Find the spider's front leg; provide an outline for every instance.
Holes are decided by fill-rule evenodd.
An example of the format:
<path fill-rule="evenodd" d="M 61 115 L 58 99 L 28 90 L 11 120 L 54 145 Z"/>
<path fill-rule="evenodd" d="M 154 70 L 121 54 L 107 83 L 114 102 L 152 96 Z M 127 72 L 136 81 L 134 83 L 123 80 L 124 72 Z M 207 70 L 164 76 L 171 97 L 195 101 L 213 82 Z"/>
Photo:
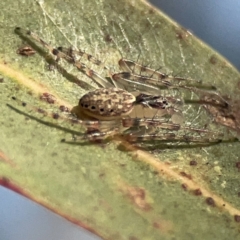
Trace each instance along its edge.
<path fill-rule="evenodd" d="M 60 59 L 63 59 L 69 63 L 75 66 L 78 70 L 82 72 L 94 81 L 98 86 L 103 87 L 110 87 L 113 85 L 112 84 L 93 70 L 89 68 L 83 63 L 77 59 L 77 55 L 84 58 L 89 61 L 90 61 L 96 65 L 101 66 L 104 68 L 107 69 L 106 67 L 103 67 L 103 63 L 95 58 L 91 55 L 84 52 L 85 51 L 78 50 L 74 50 L 71 48 L 67 48 L 61 47 L 55 48 L 53 47 L 41 38 L 36 34 L 31 31 L 25 31 L 20 28 L 16 28 L 15 31 L 19 36 L 29 41 L 28 37 L 30 36 L 33 39 L 38 43 L 42 45 L 44 48 L 48 49 L 50 53 L 54 56 L 56 56 L 55 62 L 58 63 Z"/>
<path fill-rule="evenodd" d="M 160 91 L 164 89 L 170 90 L 171 89 L 179 90 L 183 91 L 187 93 L 193 93 L 198 97 L 194 99 L 184 98 L 183 101 L 186 104 L 193 104 L 204 105 L 202 104 L 214 105 L 214 101 L 206 101 L 205 98 L 206 96 L 216 100 L 226 106 L 228 105 L 227 101 L 216 91 L 216 87 L 212 85 L 205 85 L 198 81 L 192 79 L 165 74 L 161 72 L 139 64 L 130 60 L 124 59 L 120 59 L 119 64 L 120 68 L 125 72 L 121 72 L 113 74 L 112 77 L 116 82 L 128 89 L 136 89 L 153 94 L 159 94 Z"/>
<path fill-rule="evenodd" d="M 63 59 L 74 66 L 80 71 L 90 78 L 100 87 L 112 87 L 112 84 L 102 77 L 96 72 L 88 67 L 87 66 L 87 65 L 83 63 L 78 60 L 77 59 L 75 54 L 79 53 L 80 52 L 82 54 L 84 53 L 82 51 L 77 51 L 71 50 L 71 52 L 69 54 L 70 49 L 66 54 L 65 52 L 67 51 L 66 49 L 62 47 L 58 47 L 57 49 L 53 49 L 52 54 L 58 57 L 56 58 L 59 59 Z M 90 59 L 94 58 L 91 55 L 87 55 L 86 53 L 82 56 L 86 56 L 85 55 L 89 56 L 88 60 L 91 60 L 93 62 L 96 64 L 97 64 L 97 60 L 94 59 L 94 61 Z"/>
<path fill-rule="evenodd" d="M 194 79 L 176 76 L 171 75 L 163 73 L 158 70 L 155 70 L 137 63 L 131 60 L 125 59 L 121 59 L 119 60 L 119 64 L 120 68 L 125 72 L 114 74 L 113 78 L 117 81 L 126 81 L 126 79 L 130 79 L 141 84 L 145 84 L 150 87 L 155 86 L 159 88 L 159 89 L 168 88 L 195 88 L 209 90 L 216 90 L 216 88 L 212 85 L 203 85 L 201 82 Z M 131 84 L 131 81 L 129 81 L 129 84 Z"/>

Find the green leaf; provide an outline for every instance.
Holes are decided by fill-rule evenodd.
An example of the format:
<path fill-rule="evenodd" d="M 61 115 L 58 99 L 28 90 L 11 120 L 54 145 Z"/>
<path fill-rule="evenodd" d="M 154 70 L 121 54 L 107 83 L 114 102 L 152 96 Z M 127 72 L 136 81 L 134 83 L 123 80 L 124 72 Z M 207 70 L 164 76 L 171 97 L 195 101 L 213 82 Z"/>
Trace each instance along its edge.
<path fill-rule="evenodd" d="M 119 71 L 118 60 L 123 57 L 148 65 L 155 69 L 164 66 L 163 71 L 176 73 L 182 76 L 199 80 L 204 84 L 211 84 L 217 87 L 222 96 L 229 96 L 233 109 L 237 106 L 239 91 L 239 73 L 224 59 L 187 31 L 144 2 L 136 1 L 83 1 L 79 3 L 72 1 L 27 1 L 23 3 L 17 1 L 0 3 L 3 23 L 0 29 L 2 44 L 1 51 L 0 72 L 2 76 L 0 83 L 1 98 L 0 179 L 1 184 L 26 196 L 106 239 L 236 239 L 239 235 L 240 212 L 238 175 L 239 143 L 226 142 L 208 147 L 183 148 L 173 144 L 170 149 L 160 149 L 153 153 L 138 149 L 122 140 L 114 140 L 106 146 L 95 144 L 67 144 L 60 141 L 64 138 L 69 139 L 74 132 L 84 132 L 81 126 L 73 126 L 66 121 L 57 120 L 20 106 L 11 99 L 13 95 L 26 102 L 50 112 L 56 112 L 60 105 L 71 107 L 77 104 L 79 97 L 94 85 L 88 77 L 76 71 L 68 64 L 61 62 L 61 66 L 86 83 L 82 88 L 71 82 L 71 78 L 62 72 L 47 70 L 47 64 L 51 59 L 47 51 L 27 57 L 16 54 L 17 49 L 22 46 L 22 38 L 14 32 L 15 26 L 33 31 L 53 46 L 76 46 L 100 59 L 115 72 Z M 186 106 L 186 121 L 192 121 L 203 128 L 206 123 L 213 129 L 228 132 L 228 128 L 211 122 L 216 118 L 203 109 L 199 112 L 199 106 Z M 49 104 L 41 99 L 42 93 L 53 94 L 56 100 L 55 104 Z M 90 64 L 97 72 L 106 76 L 106 72 Z M 233 110 L 233 115 L 237 118 L 237 112 Z M 220 123 L 226 125 L 220 117 Z"/>

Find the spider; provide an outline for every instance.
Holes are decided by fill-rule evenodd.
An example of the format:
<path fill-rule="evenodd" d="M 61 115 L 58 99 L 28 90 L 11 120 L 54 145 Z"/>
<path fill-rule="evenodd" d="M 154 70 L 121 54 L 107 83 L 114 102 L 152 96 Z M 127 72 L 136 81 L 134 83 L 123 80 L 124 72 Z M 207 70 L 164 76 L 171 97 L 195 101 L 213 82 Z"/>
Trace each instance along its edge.
<path fill-rule="evenodd" d="M 171 96 L 159 95 L 161 89 L 174 89 L 178 91 L 182 90 L 201 95 L 208 93 L 205 89 L 215 90 L 214 86 L 204 86 L 192 79 L 171 76 L 141 65 L 131 60 L 123 59 L 119 59 L 119 65 L 123 72 L 115 73 L 110 73 L 110 81 L 106 78 L 101 77 L 98 73 L 88 67 L 76 58 L 79 56 L 105 69 L 109 70 L 103 63 L 91 55 L 83 51 L 62 47 L 54 48 L 33 32 L 27 31 L 27 35 L 38 43 L 49 50 L 52 55 L 56 56 L 56 62 L 62 59 L 73 65 L 79 70 L 83 72 L 95 82 L 101 88 L 90 91 L 81 97 L 77 106 L 72 109 L 72 112 L 77 118 L 57 116 L 67 121 L 84 126 L 87 130 L 83 135 L 75 137 L 75 140 L 90 140 L 88 141 L 102 140 L 110 137 L 119 136 L 132 143 L 159 141 L 194 143 L 217 143 L 221 141 L 221 134 L 205 129 L 200 129 L 184 125 L 184 120 L 181 108 L 185 102 L 181 99 Z M 140 115 L 134 118 L 131 114 L 137 110 Z M 18 101 L 24 106 L 28 105 L 14 97 L 12 98 Z M 37 110 L 46 115 L 50 115 L 45 110 Z M 146 112 L 151 112 L 150 116 L 145 115 Z M 22 31 L 19 27 L 16 32 Z M 197 100 L 200 104 L 201 100 Z M 219 136 L 216 139 L 215 135 Z"/>

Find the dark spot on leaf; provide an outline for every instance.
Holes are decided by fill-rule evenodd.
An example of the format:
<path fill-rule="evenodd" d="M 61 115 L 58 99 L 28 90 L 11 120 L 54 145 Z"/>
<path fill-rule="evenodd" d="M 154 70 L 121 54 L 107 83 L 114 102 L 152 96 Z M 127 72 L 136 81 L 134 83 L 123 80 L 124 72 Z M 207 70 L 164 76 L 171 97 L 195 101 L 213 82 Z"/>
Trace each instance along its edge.
<path fill-rule="evenodd" d="M 240 162 L 236 162 L 236 166 L 235 164 L 236 168 L 238 168 L 239 172 L 240 170 Z"/>
<path fill-rule="evenodd" d="M 214 65 L 218 62 L 218 60 L 216 56 L 212 55 L 209 60 L 210 63 Z"/>
<path fill-rule="evenodd" d="M 192 176 L 191 175 L 184 172 L 180 172 L 180 175 L 189 179 L 192 179 Z"/>
<path fill-rule="evenodd" d="M 234 219 L 236 222 L 240 222 L 240 215 L 234 215 Z"/>
<path fill-rule="evenodd" d="M 68 107 L 67 107 L 63 105 L 62 105 L 59 107 L 60 111 L 65 112 L 69 112 L 69 111 Z"/>
<path fill-rule="evenodd" d="M 206 203 L 211 206 L 215 206 L 215 202 L 213 198 L 209 197 L 207 198 L 206 199 Z"/>
<path fill-rule="evenodd" d="M 59 114 L 57 113 L 53 113 L 53 115 L 52 115 L 54 119 L 58 119 L 59 118 Z"/>
<path fill-rule="evenodd" d="M 186 191 L 188 187 L 187 184 L 184 183 L 181 185 L 184 190 Z"/>
<path fill-rule="evenodd" d="M 189 166 L 196 166 L 197 164 L 198 163 L 194 160 L 191 160 L 189 164 L 191 165 Z"/>
<path fill-rule="evenodd" d="M 196 189 L 193 191 L 194 195 L 198 196 L 202 195 L 202 193 L 200 189 L 198 189 L 200 188 Z"/>

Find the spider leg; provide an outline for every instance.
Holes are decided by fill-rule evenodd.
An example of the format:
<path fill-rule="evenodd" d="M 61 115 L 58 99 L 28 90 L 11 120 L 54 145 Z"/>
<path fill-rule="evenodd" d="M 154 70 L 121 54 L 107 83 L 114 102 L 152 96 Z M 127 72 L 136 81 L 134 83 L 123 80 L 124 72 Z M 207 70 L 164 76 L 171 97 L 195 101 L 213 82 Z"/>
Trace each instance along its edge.
<path fill-rule="evenodd" d="M 112 75 L 112 77 L 116 82 L 120 82 L 123 85 L 128 88 L 130 87 L 134 89 L 137 87 L 138 89 L 145 90 L 145 92 L 147 87 L 147 92 L 150 92 L 155 94 L 160 91 L 158 90 L 169 89 L 183 89 L 197 93 L 204 93 L 207 91 L 214 91 L 217 89 L 213 86 L 209 85 L 195 84 L 193 83 L 192 85 L 183 83 L 184 84 L 176 84 L 168 79 L 169 78 L 161 79 L 157 79 L 152 77 L 139 75 L 131 72 L 120 72 Z"/>
<path fill-rule="evenodd" d="M 131 90 L 136 91 L 136 89 L 141 92 L 147 92 L 153 94 L 159 94 L 159 87 L 148 84 L 147 85 L 147 81 L 144 81 L 149 77 L 141 77 L 137 76 L 130 72 L 121 72 L 119 73 L 115 73 L 112 75 L 112 79 L 116 82 L 123 86 L 125 88 Z M 167 89 L 167 82 L 166 85 L 162 85 L 162 89 Z"/>
<path fill-rule="evenodd" d="M 224 142 L 235 142 L 239 140 L 234 137 L 226 139 L 223 134 L 225 133 L 212 131 L 208 129 L 186 126 L 182 124 L 178 124 L 171 122 L 167 122 L 163 119 L 151 118 L 127 118 L 122 120 L 122 125 L 128 129 L 120 136 L 132 143 L 141 144 L 159 144 L 163 142 L 167 143 L 167 144 L 176 142 L 178 144 L 198 145 L 207 146 Z"/>
<path fill-rule="evenodd" d="M 75 50 L 70 47 L 70 48 L 63 47 L 59 47 L 56 49 L 73 58 L 75 58 L 77 54 L 78 55 L 84 58 L 89 61 L 98 66 L 100 66 L 105 69 L 109 69 L 104 65 L 104 63 L 100 61 L 100 60 L 89 54 L 84 51 L 80 50 L 81 49 Z"/>
<path fill-rule="evenodd" d="M 112 73 L 108 67 L 102 62 L 98 59 L 82 50 L 75 50 L 71 48 L 59 47 L 56 49 L 68 56 L 69 56 L 75 60 L 75 66 L 81 71 L 91 78 L 94 78 L 95 82 L 101 87 L 108 88 L 113 86 L 117 87 L 116 83 L 113 81 L 112 77 Z M 78 60 L 78 64 L 77 65 L 76 55 L 78 55 L 85 58 L 87 60 L 98 66 L 104 68 L 102 69 L 108 70 L 108 77 L 110 78 L 111 82 L 105 80 L 107 79 L 103 78 L 99 75 L 99 74 L 88 68 Z M 70 62 L 71 64 L 71 61 L 67 61 Z M 85 71 L 84 69 L 85 67 Z"/>
<path fill-rule="evenodd" d="M 122 119 L 122 126 L 127 128 L 134 127 L 140 127 L 145 126 L 146 128 L 147 129 L 151 127 L 152 128 L 158 128 L 167 130 L 172 131 L 180 131 L 190 132 L 194 133 L 198 135 L 202 134 L 207 135 L 217 135 L 222 137 L 224 136 L 220 133 L 211 131 L 206 129 L 194 128 L 195 127 L 182 126 L 181 124 L 177 124 L 172 122 L 165 122 L 167 121 L 162 119 L 146 118 L 125 118 L 127 119 Z"/>
<path fill-rule="evenodd" d="M 145 82 L 153 85 L 173 87 L 186 86 L 190 86 L 204 89 L 215 90 L 215 89 L 216 88 L 211 85 L 203 85 L 198 83 L 200 82 L 193 79 L 187 78 L 169 75 L 161 72 L 157 70 L 154 70 L 148 67 L 144 66 L 141 65 L 137 63 L 127 59 L 120 59 L 119 61 L 119 65 L 122 70 L 133 74 L 136 80 L 141 78 L 143 74 L 141 73 L 145 73 L 147 77 Z"/>
<path fill-rule="evenodd" d="M 68 50 L 67 52 L 66 48 L 60 47 L 58 49 L 53 47 L 46 42 L 42 39 L 36 34 L 30 31 L 28 31 L 28 35 L 29 35 L 36 41 L 49 50 L 52 54 L 56 56 L 56 61 L 58 61 L 62 58 L 63 59 L 69 63 L 74 65 L 77 69 L 85 74 L 90 78 L 99 86 L 109 88 L 107 87 L 112 87 L 112 84 L 109 82 L 104 78 L 103 78 L 93 70 L 89 68 L 83 63 L 79 62 L 81 61 L 76 61 L 74 54 L 78 52 L 76 51 L 72 51 Z M 90 55 L 86 54 L 82 54 L 85 53 L 81 51 L 82 55 L 86 57 L 87 57 L 87 59 L 93 62 L 98 63 L 97 60 Z M 78 53 L 80 52 L 79 50 Z"/>
<path fill-rule="evenodd" d="M 101 131 L 94 129 L 90 129 L 87 131 L 82 135 L 73 135 L 72 139 L 62 139 L 62 142 L 68 142 L 66 143 L 77 142 L 83 142 L 87 141 L 94 142 L 94 143 L 103 141 L 116 135 L 118 135 L 119 131 L 117 127 L 116 129 L 112 129 L 105 131 Z"/>
<path fill-rule="evenodd" d="M 216 139 L 216 137 L 212 137 L 191 135 L 182 134 L 174 133 L 164 133 L 160 134 L 158 133 L 142 134 L 131 133 L 127 134 L 124 134 L 123 137 L 128 141 L 132 143 L 136 143 L 163 142 L 167 142 L 174 143 L 172 142 L 193 144 L 196 143 L 219 143 L 223 142 L 223 137 L 222 139 L 219 135 Z M 239 141 L 235 138 L 233 138 L 232 141 Z"/>
<path fill-rule="evenodd" d="M 146 128 L 151 127 L 159 127 L 163 129 L 175 130 L 179 130 L 180 129 L 180 125 L 179 124 L 169 123 L 163 120 L 150 118 L 125 118 L 123 119 L 122 120 L 122 126 L 127 128 L 134 127 L 138 127 L 145 126 Z"/>
<path fill-rule="evenodd" d="M 219 144 L 226 143 L 230 143 L 239 142 L 238 138 L 234 138 L 224 139 L 220 137 L 213 138 L 205 137 L 198 137 L 194 136 L 182 135 L 171 133 L 157 134 L 151 133 L 153 134 L 141 134 L 141 135 L 133 133 L 129 133 L 131 134 L 126 134 L 122 137 L 127 141 L 133 145 L 139 148 L 144 150 L 155 151 L 160 151 L 166 149 L 192 148 L 201 147 L 208 147 Z"/>
<path fill-rule="evenodd" d="M 56 120 L 62 120 L 69 123 L 73 125 L 77 125 L 85 127 L 89 133 L 94 133 L 94 131 L 100 131 L 107 132 L 109 128 L 110 129 L 117 129 L 120 123 L 119 121 L 109 121 L 89 120 L 82 120 L 77 118 L 72 115 L 67 116 L 60 114 L 47 111 L 43 109 L 22 101 L 15 97 L 11 98 L 18 103 L 20 105 L 24 107 L 39 113 L 44 116 L 50 117 Z M 102 134 L 98 134 L 99 136 Z"/>
<path fill-rule="evenodd" d="M 194 136 L 182 135 L 178 135 L 173 133 L 159 134 L 150 134 L 138 135 L 133 133 L 131 134 L 125 135 L 123 136 L 127 141 L 136 146 L 144 149 L 153 150 L 158 150 L 168 148 L 177 148 L 181 147 L 185 148 L 202 147 L 207 147 L 218 144 L 225 143 L 230 143 L 239 142 L 239 139 L 233 137 L 228 139 L 224 139 L 220 137 L 213 138 L 199 136 L 201 137 Z"/>
<path fill-rule="evenodd" d="M 147 92 L 153 94 L 159 94 L 159 90 L 166 89 L 177 89 L 175 90 L 182 89 L 191 92 L 195 93 L 201 99 L 192 100 L 184 99 L 185 104 L 202 104 L 202 98 L 206 95 L 210 95 L 218 99 L 222 99 L 222 102 L 227 102 L 220 95 L 220 94 L 216 92 L 216 88 L 211 85 L 207 85 L 199 84 L 196 80 L 179 77 L 167 75 L 160 72 L 147 67 L 141 65 L 130 60 L 124 59 L 120 59 L 119 62 L 120 67 L 127 72 L 121 72 L 113 74 L 112 77 L 116 82 L 118 82 L 128 89 L 136 89 Z M 140 74 L 137 74 L 135 69 L 139 69 Z M 143 75 L 140 73 L 145 73 L 148 75 Z"/>
<path fill-rule="evenodd" d="M 121 73 L 116 73 L 112 75 L 114 81 L 118 82 L 126 88 L 135 90 L 138 89 L 139 91 L 146 92 L 156 95 L 159 94 L 160 90 L 165 89 L 182 89 L 191 92 L 195 93 L 200 99 L 184 99 L 185 104 L 212 105 L 216 104 L 214 102 L 218 101 L 221 106 L 223 105 L 227 106 L 228 102 L 217 92 L 215 90 L 217 89 L 213 86 L 201 85 L 190 86 L 188 85 L 182 86 L 184 85 L 175 85 L 171 82 L 165 79 L 161 80 L 160 81 L 151 77 L 137 75 L 130 72 L 119 72 Z M 209 101 L 205 100 L 207 95 L 208 100 Z"/>
<path fill-rule="evenodd" d="M 75 58 L 68 55 L 63 52 L 56 49 L 53 50 L 55 51 L 51 52 L 58 57 L 56 58 L 62 58 L 74 66 L 80 71 L 87 75 L 90 78 L 100 87 L 108 88 L 112 87 L 112 84 L 105 79 L 106 78 L 101 77 L 98 73 L 93 70 L 89 68 L 83 63 L 79 61 L 75 60 Z"/>

